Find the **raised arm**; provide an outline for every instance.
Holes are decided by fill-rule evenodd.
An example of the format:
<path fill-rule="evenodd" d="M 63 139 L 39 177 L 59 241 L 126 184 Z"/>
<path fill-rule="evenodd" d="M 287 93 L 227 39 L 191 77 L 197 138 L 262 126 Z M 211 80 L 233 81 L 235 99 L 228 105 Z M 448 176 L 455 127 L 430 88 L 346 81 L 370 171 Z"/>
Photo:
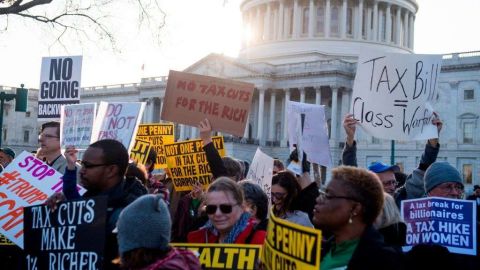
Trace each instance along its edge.
<path fill-rule="evenodd" d="M 68 146 L 65 151 L 64 155 L 67 161 L 67 166 L 64 173 L 63 180 L 63 185 L 62 190 L 65 196 L 68 200 L 80 198 L 81 197 L 77 189 L 77 172 L 76 163 L 78 150 L 73 146 Z"/>
<path fill-rule="evenodd" d="M 212 141 L 211 134 L 212 129 L 210 123 L 208 119 L 205 119 L 199 123 L 198 128 L 200 132 L 200 136 L 203 142 L 203 148 L 206 154 L 206 157 L 212 173 L 214 179 L 221 176 L 226 176 L 227 172 L 222 160 Z"/>
<path fill-rule="evenodd" d="M 356 128 L 357 120 L 353 118 L 353 114 L 347 114 L 343 120 L 343 126 L 345 130 L 346 134 L 346 142 L 342 154 L 342 165 L 357 166 L 357 160 L 356 153 L 357 149 L 356 147 L 356 143 L 354 139 Z"/>

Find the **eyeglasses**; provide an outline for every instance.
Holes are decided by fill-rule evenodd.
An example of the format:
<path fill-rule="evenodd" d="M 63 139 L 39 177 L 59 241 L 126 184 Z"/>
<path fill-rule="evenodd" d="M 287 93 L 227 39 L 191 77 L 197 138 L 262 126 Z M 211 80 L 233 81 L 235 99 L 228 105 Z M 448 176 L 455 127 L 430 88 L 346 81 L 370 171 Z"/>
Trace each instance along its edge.
<path fill-rule="evenodd" d="M 225 214 L 229 214 L 232 212 L 233 206 L 236 206 L 237 204 L 222 204 L 218 205 L 206 205 L 206 212 L 208 215 L 212 215 L 216 213 L 217 212 L 217 208 L 219 208 L 222 213 Z"/>
<path fill-rule="evenodd" d="M 39 138 L 45 138 L 49 139 L 54 138 L 59 138 L 58 136 L 47 134 L 42 134 L 42 132 L 39 136 Z"/>
<path fill-rule="evenodd" d="M 80 163 L 83 168 L 87 169 L 103 166 L 113 165 L 111 164 L 106 163 L 96 164 L 90 163 L 85 161 L 81 161 Z"/>
<path fill-rule="evenodd" d="M 445 192 L 451 192 L 456 191 L 462 193 L 464 192 L 464 188 L 463 185 L 456 183 L 458 184 L 452 183 L 446 183 L 438 185 L 438 188 Z"/>
<path fill-rule="evenodd" d="M 278 200 L 284 199 L 283 198 L 286 194 L 287 193 L 277 192 L 271 192 L 272 197 L 273 197 Z"/>
<path fill-rule="evenodd" d="M 322 190 L 319 190 L 319 197 L 323 200 L 327 199 L 326 200 L 343 199 L 350 200 L 354 201 L 359 202 L 359 200 L 355 198 L 347 196 L 338 196 L 329 194 Z"/>
<path fill-rule="evenodd" d="M 399 183 L 395 180 L 394 179 L 390 180 L 387 181 L 383 182 L 382 181 L 383 186 L 395 186 Z"/>

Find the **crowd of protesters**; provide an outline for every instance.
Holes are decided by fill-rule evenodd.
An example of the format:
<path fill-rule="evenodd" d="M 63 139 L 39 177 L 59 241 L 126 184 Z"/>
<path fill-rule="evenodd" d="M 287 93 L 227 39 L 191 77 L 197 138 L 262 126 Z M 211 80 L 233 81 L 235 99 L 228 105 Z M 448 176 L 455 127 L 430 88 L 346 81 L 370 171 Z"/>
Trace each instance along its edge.
<path fill-rule="evenodd" d="M 230 157 L 221 158 L 214 146 L 211 137 L 212 126 L 208 120 L 202 121 L 198 126 L 206 155 L 213 177 L 212 182 L 205 191 L 198 182 L 190 192 L 175 192 L 168 174 L 157 175 L 152 174 L 157 154 L 152 150 L 145 165 L 129 163 L 128 151 L 122 144 L 114 140 L 101 140 L 90 145 L 83 154 L 81 161 L 77 163 L 77 149 L 71 145 L 62 155 L 60 148 L 60 123 L 50 122 L 43 125 L 39 139 L 40 146 L 36 156 L 64 175 L 63 192 L 54 194 L 47 200 L 47 204 L 54 209 L 58 202 L 101 195 L 107 196 L 106 240 L 104 258 L 104 269 L 201 269 L 199 261 L 192 252 L 172 247 L 169 243 L 208 243 L 263 244 L 266 236 L 269 209 L 277 217 L 301 225 L 321 229 L 323 233 L 321 269 L 430 269 L 434 265 L 434 269 L 480 269 L 478 250 L 477 257 L 450 253 L 444 246 L 420 244 L 407 253 L 402 252 L 401 247 L 405 245 L 406 227 L 398 210 L 402 200 L 432 196 L 459 199 L 464 199 L 464 185 L 459 171 L 446 162 L 435 162 L 441 146 L 438 138 L 428 140 L 417 168 L 408 175 L 400 174 L 398 166 L 386 164 L 380 161 L 374 162 L 366 169 L 357 167 L 355 133 L 357 122 L 351 115 L 347 115 L 343 122 L 347 137 L 342 159 L 343 165 L 333 169 L 325 187 L 321 187 L 310 175 L 310 166 L 304 153 L 301 159 L 295 149 L 286 163 L 299 162 L 301 169 L 292 171 L 279 160 L 275 158 L 272 182 L 271 193 L 267 195 L 261 187 L 246 177 L 249 163 Z M 4 167 L 15 158 L 15 152 L 9 148 L 2 148 L 0 152 L 0 163 Z M 475 200 L 480 206 L 480 187 L 475 186 L 475 192 L 470 199 Z M 77 183 L 89 190 L 81 196 L 76 187 Z M 436 117 L 433 122 L 441 133 L 442 122 Z"/>

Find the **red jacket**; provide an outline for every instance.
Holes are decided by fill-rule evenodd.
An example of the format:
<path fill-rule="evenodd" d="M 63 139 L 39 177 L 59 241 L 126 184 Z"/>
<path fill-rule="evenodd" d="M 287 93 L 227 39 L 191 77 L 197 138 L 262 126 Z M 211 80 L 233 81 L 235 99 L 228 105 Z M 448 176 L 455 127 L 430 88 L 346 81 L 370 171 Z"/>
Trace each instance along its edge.
<path fill-rule="evenodd" d="M 266 231 L 262 230 L 254 230 L 255 223 L 254 219 L 250 218 L 247 227 L 240 233 L 235 241 L 235 244 L 250 244 L 254 244 L 263 245 L 266 235 Z M 187 237 L 189 243 L 218 243 L 218 236 L 214 234 L 205 228 L 200 229 L 195 231 L 190 232 Z M 246 241 L 250 234 L 254 234 L 250 238 L 251 240 L 247 243 Z"/>

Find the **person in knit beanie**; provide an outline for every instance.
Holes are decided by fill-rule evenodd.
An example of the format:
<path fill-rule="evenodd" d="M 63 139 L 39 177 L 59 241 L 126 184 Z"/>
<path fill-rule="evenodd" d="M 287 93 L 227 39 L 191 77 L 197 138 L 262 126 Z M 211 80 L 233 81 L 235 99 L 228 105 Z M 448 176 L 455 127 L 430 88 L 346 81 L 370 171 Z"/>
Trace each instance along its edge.
<path fill-rule="evenodd" d="M 124 269 L 173 269 L 192 270 L 201 269 L 198 258 L 191 252 L 187 250 L 176 249 L 170 246 L 171 222 L 170 215 L 166 204 L 160 195 L 144 195 L 136 200 L 125 208 L 120 215 L 117 224 L 119 250 L 121 257 L 121 264 Z"/>
<path fill-rule="evenodd" d="M 462 199 L 464 192 L 464 187 L 461 175 L 460 175 L 459 171 L 447 162 L 434 162 L 426 171 L 424 176 L 425 190 L 429 197 L 434 197 L 432 196 L 458 199 Z"/>

